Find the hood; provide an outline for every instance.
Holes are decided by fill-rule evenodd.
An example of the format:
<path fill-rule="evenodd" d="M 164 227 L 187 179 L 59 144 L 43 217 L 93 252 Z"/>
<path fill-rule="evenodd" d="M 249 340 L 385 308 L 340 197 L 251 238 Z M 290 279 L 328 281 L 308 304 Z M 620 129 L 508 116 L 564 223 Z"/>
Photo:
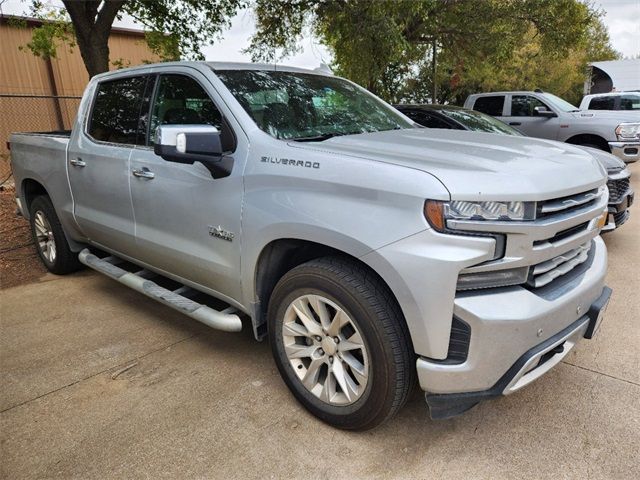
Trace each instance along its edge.
<path fill-rule="evenodd" d="M 605 184 L 606 172 L 590 152 L 568 144 L 535 138 L 456 130 L 417 128 L 343 136 L 316 143 L 288 143 L 293 147 L 393 164 L 425 172 L 438 178 L 447 187 L 453 199 L 482 200 L 541 200 L 578 193 Z"/>
<path fill-rule="evenodd" d="M 614 173 L 622 170 L 627 166 L 624 162 L 617 157 L 609 153 L 602 150 L 596 149 L 591 147 L 581 146 L 576 147 L 583 149 L 593 156 L 609 173 Z"/>

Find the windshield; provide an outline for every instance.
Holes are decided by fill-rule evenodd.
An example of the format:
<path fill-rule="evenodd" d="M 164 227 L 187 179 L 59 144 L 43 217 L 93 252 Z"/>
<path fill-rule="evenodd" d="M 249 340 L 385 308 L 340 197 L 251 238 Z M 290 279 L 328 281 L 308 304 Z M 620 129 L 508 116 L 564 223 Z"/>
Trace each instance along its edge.
<path fill-rule="evenodd" d="M 548 102 L 557 109 L 566 112 L 572 112 L 579 111 L 579 109 L 570 103 L 561 98 L 547 92 L 541 94 Z"/>
<path fill-rule="evenodd" d="M 250 70 L 227 70 L 214 72 L 220 79 L 261 129 L 276 138 L 306 141 L 322 141 L 333 136 L 411 128 L 415 128 L 413 124 L 371 94 L 351 83 L 339 78 L 303 73 Z"/>
<path fill-rule="evenodd" d="M 520 132 L 497 119 L 488 115 L 476 111 L 461 109 L 444 109 L 439 112 L 460 123 L 470 130 L 475 131 L 522 136 Z"/>

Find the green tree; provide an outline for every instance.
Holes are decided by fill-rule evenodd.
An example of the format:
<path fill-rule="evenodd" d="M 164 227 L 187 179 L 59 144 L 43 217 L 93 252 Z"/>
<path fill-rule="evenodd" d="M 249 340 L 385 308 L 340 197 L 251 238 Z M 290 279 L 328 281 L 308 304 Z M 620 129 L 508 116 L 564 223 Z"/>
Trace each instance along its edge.
<path fill-rule="evenodd" d="M 238 9 L 246 5 L 246 0 L 62 0 L 65 9 L 59 10 L 40 0 L 31 0 L 31 15 L 46 20 L 44 24 L 34 30 L 32 40 L 27 46 L 36 56 L 55 57 L 59 44 L 77 45 L 90 76 L 107 71 L 109 67 L 109 54 L 108 39 L 114 21 L 127 14 L 148 29 L 145 38 L 152 51 L 164 59 L 188 58 L 201 59 L 200 47 L 218 36 Z"/>
<path fill-rule="evenodd" d="M 539 59 L 536 66 L 565 65 L 563 61 L 578 51 L 599 48 L 601 56 L 612 56 L 605 28 L 599 20 L 600 13 L 589 4 L 575 0 L 378 0 L 256 0 L 257 33 L 252 39 L 250 49 L 255 59 L 273 60 L 277 54 L 287 55 L 295 51 L 299 38 L 309 32 L 317 36 L 334 53 L 334 69 L 390 101 L 410 100 L 423 101 L 429 98 L 433 88 L 432 67 L 432 44 L 437 43 L 439 101 L 458 99 L 468 90 L 488 86 L 488 79 L 495 78 L 491 86 L 506 85 L 505 77 L 517 82 L 522 68 L 525 73 L 532 58 Z M 579 67 L 578 75 L 582 76 L 585 68 Z"/>

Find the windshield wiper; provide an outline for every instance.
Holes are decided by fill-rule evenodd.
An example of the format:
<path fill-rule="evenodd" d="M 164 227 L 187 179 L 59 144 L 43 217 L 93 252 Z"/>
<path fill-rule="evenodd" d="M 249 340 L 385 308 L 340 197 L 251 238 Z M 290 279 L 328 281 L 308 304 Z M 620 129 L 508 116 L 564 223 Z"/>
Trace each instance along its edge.
<path fill-rule="evenodd" d="M 297 137 L 290 139 L 299 142 L 318 142 L 323 141 L 337 136 L 348 135 L 344 133 L 332 132 L 313 136 L 301 137 Z"/>

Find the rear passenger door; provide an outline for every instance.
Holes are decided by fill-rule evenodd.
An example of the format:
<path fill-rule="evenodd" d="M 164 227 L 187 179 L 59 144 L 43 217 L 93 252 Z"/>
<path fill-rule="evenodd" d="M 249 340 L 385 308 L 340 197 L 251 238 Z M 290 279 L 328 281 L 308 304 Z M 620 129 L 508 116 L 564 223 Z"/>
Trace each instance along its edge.
<path fill-rule="evenodd" d="M 552 108 L 541 100 L 531 95 L 525 94 L 511 94 L 510 98 L 508 115 L 500 119 L 516 128 L 526 135 L 534 137 L 556 140 L 559 134 L 560 122 L 558 117 L 550 117 L 536 116 L 535 107 L 543 107 L 552 112 Z"/>
<path fill-rule="evenodd" d="M 69 145 L 68 158 L 68 172 L 71 190 L 73 195 L 75 219 L 86 236 L 94 243 L 120 253 L 130 254 L 135 246 L 134 221 L 129 186 L 129 164 L 131 152 L 139 137 L 140 129 L 139 121 L 149 77 L 145 75 L 129 75 L 106 79 L 95 86 L 88 117 L 81 128 L 75 129 Z"/>

